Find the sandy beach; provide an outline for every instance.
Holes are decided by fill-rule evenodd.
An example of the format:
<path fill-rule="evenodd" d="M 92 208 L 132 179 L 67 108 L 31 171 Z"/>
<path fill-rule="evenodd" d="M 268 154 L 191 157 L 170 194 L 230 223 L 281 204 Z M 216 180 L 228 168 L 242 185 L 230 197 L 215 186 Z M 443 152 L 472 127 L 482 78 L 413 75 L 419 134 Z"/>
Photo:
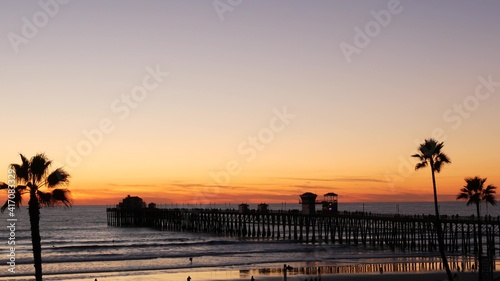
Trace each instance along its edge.
<path fill-rule="evenodd" d="M 157 271 L 127 272 L 118 272 L 100 273 L 94 274 L 98 281 L 136 281 L 140 280 L 157 281 L 173 281 L 186 280 L 189 275 L 192 281 L 217 281 L 240 280 L 251 280 L 251 276 L 236 270 L 223 270 L 219 271 L 216 270 L 212 271 L 183 271 L 179 272 Z M 429 273 L 390 273 L 378 274 L 374 273 L 368 274 L 333 274 L 321 275 L 321 281 L 352 281 L 356 280 L 363 281 L 419 281 L 423 280 L 430 281 L 441 281 L 446 280 L 446 276 L 445 272 L 433 272 Z M 57 280 L 80 281 L 92 281 L 95 279 L 83 278 L 79 278 L 78 275 L 53 275 L 51 276 L 45 276 L 43 280 L 53 281 Z M 288 275 L 287 281 L 299 281 L 319 280 L 319 276 L 315 275 Z M 474 272 L 459 272 L 457 275 L 459 281 L 474 281 L 478 280 L 478 274 Z M 284 280 L 283 276 L 278 276 L 254 275 L 255 281 L 280 281 Z M 23 278 L 13 278 L 9 280 L 28 280 L 31 278 L 25 277 Z M 500 277 L 500 272 L 494 272 L 494 278 Z"/>

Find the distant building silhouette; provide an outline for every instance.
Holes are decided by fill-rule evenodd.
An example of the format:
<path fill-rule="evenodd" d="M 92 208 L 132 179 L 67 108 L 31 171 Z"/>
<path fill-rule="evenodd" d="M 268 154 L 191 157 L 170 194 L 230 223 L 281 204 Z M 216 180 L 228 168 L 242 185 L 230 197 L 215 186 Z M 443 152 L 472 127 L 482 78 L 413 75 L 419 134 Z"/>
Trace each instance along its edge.
<path fill-rule="evenodd" d="M 269 205 L 264 203 L 262 203 L 258 205 L 257 211 L 260 213 L 267 213 L 268 211 L 268 209 Z"/>
<path fill-rule="evenodd" d="M 145 208 L 146 206 L 146 204 L 140 197 L 136 196 L 131 196 L 129 195 L 121 201 L 117 206 L 117 208 L 124 209 L 138 209 Z"/>
<path fill-rule="evenodd" d="M 249 211 L 249 205 L 244 203 L 243 203 L 239 205 L 239 213 L 244 214 L 244 213 L 248 213 Z"/>

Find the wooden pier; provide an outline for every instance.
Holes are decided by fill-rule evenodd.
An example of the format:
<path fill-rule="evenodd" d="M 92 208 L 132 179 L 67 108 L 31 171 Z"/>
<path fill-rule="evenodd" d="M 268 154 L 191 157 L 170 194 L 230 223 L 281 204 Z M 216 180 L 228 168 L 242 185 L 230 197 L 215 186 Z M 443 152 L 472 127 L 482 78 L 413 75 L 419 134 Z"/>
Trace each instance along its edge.
<path fill-rule="evenodd" d="M 335 243 L 404 251 L 421 251 L 426 252 L 437 251 L 437 236 L 434 228 L 435 216 L 413 215 L 390 215 L 359 212 L 343 212 L 324 214 L 318 213 L 305 215 L 298 211 L 271 211 L 261 212 L 253 211 L 242 213 L 237 210 L 203 209 L 167 209 L 145 208 L 130 210 L 115 208 L 107 208 L 107 221 L 109 226 L 130 227 L 151 227 L 159 230 L 213 233 L 219 235 L 232 236 L 244 238 L 259 239 L 291 240 L 310 243 Z M 477 217 L 442 216 L 441 221 L 447 252 L 465 255 L 478 253 Z M 482 252 L 495 256 L 496 252 L 500 252 L 500 217 L 483 217 L 482 222 L 483 244 L 486 249 Z"/>

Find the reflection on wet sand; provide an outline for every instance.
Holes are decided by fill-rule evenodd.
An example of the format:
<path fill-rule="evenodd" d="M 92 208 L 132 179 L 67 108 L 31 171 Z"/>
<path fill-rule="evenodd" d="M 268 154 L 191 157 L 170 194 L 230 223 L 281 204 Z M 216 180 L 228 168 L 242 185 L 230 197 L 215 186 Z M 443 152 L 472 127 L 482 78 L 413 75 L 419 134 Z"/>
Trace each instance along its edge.
<path fill-rule="evenodd" d="M 372 273 L 415 273 L 444 271 L 444 268 L 439 258 L 435 257 L 420 257 L 416 258 L 406 259 L 400 261 L 392 259 L 386 262 L 362 263 L 357 264 L 327 265 L 323 262 L 316 262 L 296 264 L 290 263 L 293 268 L 287 271 L 289 275 L 310 275 L 333 274 L 349 274 Z M 456 272 L 474 272 L 477 268 L 477 261 L 472 257 L 451 257 L 449 261 L 450 269 Z M 240 277 L 246 277 L 254 275 L 282 276 L 284 270 L 281 266 L 276 268 L 264 268 L 248 270 L 240 270 Z M 496 270 L 497 264 L 493 264 L 493 269 Z"/>

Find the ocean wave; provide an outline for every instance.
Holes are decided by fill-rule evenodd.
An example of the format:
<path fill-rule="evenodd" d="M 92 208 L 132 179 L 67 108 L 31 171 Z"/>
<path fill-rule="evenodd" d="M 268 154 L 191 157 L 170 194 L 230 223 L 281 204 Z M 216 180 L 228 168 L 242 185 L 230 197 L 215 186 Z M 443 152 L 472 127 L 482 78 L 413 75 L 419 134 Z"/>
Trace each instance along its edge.
<path fill-rule="evenodd" d="M 288 258 L 296 256 L 300 256 L 302 260 L 309 259 L 324 260 L 328 259 L 332 260 L 366 258 L 388 257 L 386 256 L 396 257 L 394 252 L 387 253 L 377 252 L 371 253 L 366 250 L 362 252 L 355 248 L 343 245 L 316 246 L 304 245 L 297 243 L 268 243 L 267 247 L 263 247 L 263 242 L 219 241 L 213 241 L 208 245 L 204 243 L 178 244 L 181 247 L 171 248 L 172 245 L 154 244 L 146 245 L 138 244 L 123 246 L 118 245 L 104 246 L 73 246 L 58 248 L 54 248 L 49 251 L 42 252 L 44 256 L 43 260 L 45 264 L 58 263 L 127 261 L 132 262 L 142 260 L 167 259 L 183 260 L 186 261 L 190 258 L 203 258 L 216 259 L 221 262 L 229 257 L 234 261 L 234 257 L 243 258 L 242 260 L 248 260 L 261 261 L 265 257 L 271 258 L 269 261 L 276 260 L 277 257 L 282 256 Z M 19 261 L 20 264 L 26 264 L 31 262 L 30 253 L 26 252 L 25 259 Z M 199 248 L 194 247 L 195 244 L 201 247 Z M 73 253 L 79 253 L 77 256 Z"/>

